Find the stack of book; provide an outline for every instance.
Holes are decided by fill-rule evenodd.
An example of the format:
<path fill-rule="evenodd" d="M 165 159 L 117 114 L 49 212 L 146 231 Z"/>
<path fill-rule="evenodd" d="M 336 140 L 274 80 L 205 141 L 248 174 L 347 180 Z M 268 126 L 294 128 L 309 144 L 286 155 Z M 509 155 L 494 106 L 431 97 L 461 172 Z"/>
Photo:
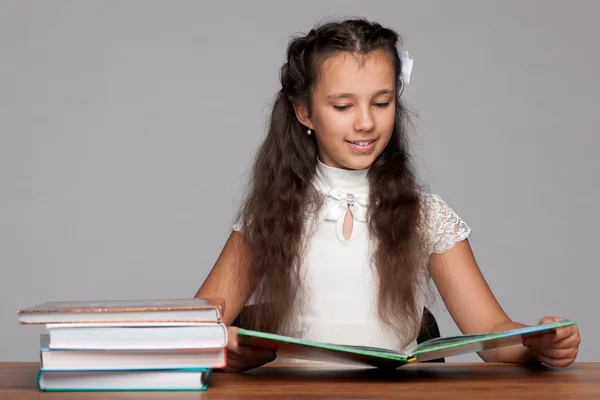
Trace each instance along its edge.
<path fill-rule="evenodd" d="M 217 299 L 194 299 L 123 301 L 68 302 L 51 302 L 18 311 L 19 324 L 45 324 L 47 332 L 40 334 L 40 347 L 41 367 L 38 376 L 38 386 L 43 391 L 188 390 L 206 390 L 213 368 L 220 368 L 226 365 L 227 330 L 222 321 L 223 303 Z"/>

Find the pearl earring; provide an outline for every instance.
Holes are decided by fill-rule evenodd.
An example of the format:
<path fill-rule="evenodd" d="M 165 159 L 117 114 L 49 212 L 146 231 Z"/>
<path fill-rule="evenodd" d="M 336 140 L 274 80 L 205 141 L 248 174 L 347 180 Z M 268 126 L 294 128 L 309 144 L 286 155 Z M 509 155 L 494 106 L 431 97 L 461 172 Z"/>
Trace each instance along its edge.
<path fill-rule="evenodd" d="M 306 133 L 309 135 L 311 135 L 311 129 L 309 128 Z"/>

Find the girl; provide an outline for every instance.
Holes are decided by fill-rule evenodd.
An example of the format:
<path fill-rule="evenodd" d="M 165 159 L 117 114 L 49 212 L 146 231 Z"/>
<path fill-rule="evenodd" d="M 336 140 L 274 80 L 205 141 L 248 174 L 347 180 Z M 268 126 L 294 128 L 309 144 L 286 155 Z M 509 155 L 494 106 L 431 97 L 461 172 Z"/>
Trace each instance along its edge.
<path fill-rule="evenodd" d="M 432 280 L 457 326 L 465 334 L 505 330 L 525 326 L 509 319 L 492 294 L 476 263 L 468 241 L 471 230 L 438 195 L 425 193 L 417 184 L 407 147 L 407 113 L 400 94 L 409 77 L 411 60 L 398 54 L 398 36 L 394 31 L 363 19 L 327 23 L 290 42 L 280 76 L 281 88 L 276 97 L 266 139 L 258 151 L 249 193 L 237 223 L 218 260 L 195 296 L 225 298 L 224 322 L 229 326 L 228 371 L 245 371 L 275 359 L 274 353 L 237 345 L 237 328 L 230 326 L 251 297 L 257 306 L 245 324 L 252 329 L 285 334 L 321 342 L 403 349 L 415 343 Z M 580 338 L 577 326 L 571 326 L 552 333 L 524 339 L 523 344 L 479 353 L 483 361 L 520 362 L 538 361 L 553 366 L 568 366 L 576 359 Z M 558 319 L 546 316 L 540 323 Z"/>

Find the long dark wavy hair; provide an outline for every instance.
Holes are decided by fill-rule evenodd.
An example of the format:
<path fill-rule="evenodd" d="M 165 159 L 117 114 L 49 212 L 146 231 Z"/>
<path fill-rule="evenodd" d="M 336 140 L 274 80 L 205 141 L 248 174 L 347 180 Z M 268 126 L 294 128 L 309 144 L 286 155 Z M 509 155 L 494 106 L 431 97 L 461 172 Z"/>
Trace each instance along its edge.
<path fill-rule="evenodd" d="M 302 258 L 307 234 L 307 216 L 318 210 L 324 198 L 313 188 L 312 181 L 316 170 L 318 150 L 314 135 L 307 135 L 305 126 L 300 123 L 295 115 L 294 104 L 306 104 L 310 114 L 312 90 L 319 77 L 320 66 L 325 58 L 341 53 L 366 55 L 375 50 L 384 50 L 393 65 L 396 78 L 395 122 L 390 142 L 372 165 L 368 174 L 370 189 L 368 220 L 369 233 L 374 245 L 373 260 L 378 276 L 378 315 L 381 321 L 393 328 L 403 342 L 408 343 L 416 336 L 422 311 L 415 300 L 422 260 L 423 241 L 419 233 L 420 207 L 419 189 L 408 152 L 407 133 L 408 120 L 406 109 L 401 100 L 401 61 L 397 48 L 401 39 L 397 33 L 376 23 L 361 19 L 352 19 L 339 22 L 328 22 L 312 29 L 308 34 L 294 37 L 290 42 L 287 51 L 287 59 L 280 71 L 281 88 L 276 95 L 266 138 L 259 149 L 255 161 L 247 197 L 241 209 L 241 230 L 250 250 L 247 264 L 252 282 L 254 302 L 261 305 L 244 324 L 256 329 L 272 332 L 286 333 L 292 325 L 292 312 L 302 304 Z"/>

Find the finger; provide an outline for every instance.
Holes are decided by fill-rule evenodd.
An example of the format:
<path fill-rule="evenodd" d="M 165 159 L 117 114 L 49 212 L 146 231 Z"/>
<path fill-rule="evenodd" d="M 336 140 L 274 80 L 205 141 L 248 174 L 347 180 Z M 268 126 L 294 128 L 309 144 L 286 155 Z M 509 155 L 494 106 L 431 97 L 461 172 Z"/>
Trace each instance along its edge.
<path fill-rule="evenodd" d="M 581 341 L 579 335 L 572 335 L 572 336 L 565 338 L 554 343 L 553 343 L 552 347 L 557 349 L 574 348 L 578 348 L 580 344 Z"/>
<path fill-rule="evenodd" d="M 539 333 L 550 335 L 556 335 L 558 340 L 562 339 L 575 333 L 578 333 L 578 327 L 575 325 L 571 325 L 571 326 L 555 328 L 551 330 Z M 553 317 L 548 316 L 540 319 L 538 323 L 539 325 L 549 323 L 563 321 L 565 320 L 565 318 Z"/>
<path fill-rule="evenodd" d="M 554 335 L 558 332 L 556 328 L 550 330 L 527 333 L 522 335 L 523 338 L 534 337 L 536 337 L 546 335 Z M 538 321 L 538 325 L 540 325 L 553 322 L 557 322 L 563 320 L 562 318 L 554 317 L 543 317 Z M 566 327 L 569 328 L 573 328 L 571 327 Z"/>
<path fill-rule="evenodd" d="M 547 332 L 530 332 L 532 333 L 528 333 L 521 335 L 522 339 L 525 340 L 532 338 L 538 338 L 545 335 L 544 334 Z"/>
<path fill-rule="evenodd" d="M 550 358 L 555 359 L 564 359 L 575 358 L 578 353 L 578 344 L 576 342 L 568 347 L 564 348 L 543 347 L 531 346 L 527 346 L 535 356 L 539 355 Z"/>
<path fill-rule="evenodd" d="M 544 349 L 540 351 L 535 351 L 534 354 L 539 355 L 556 360 L 564 359 L 568 359 L 576 357 L 578 350 L 573 348 L 568 349 Z"/>
<path fill-rule="evenodd" d="M 555 367 L 566 367 L 572 364 L 575 360 L 576 356 L 574 356 L 563 358 L 557 359 L 546 356 L 542 354 L 535 354 L 536 358 L 541 362 L 547 365 Z"/>
<path fill-rule="evenodd" d="M 241 364 L 253 363 L 262 364 L 272 361 L 276 358 L 276 353 L 272 351 L 243 346 L 238 345 L 235 349 L 228 348 L 227 352 L 228 356 L 228 362 L 234 363 L 237 362 Z"/>
<path fill-rule="evenodd" d="M 224 371 L 229 372 L 241 372 L 249 368 L 250 361 L 236 354 L 229 353 L 228 355 L 226 368 L 225 366 Z"/>
<path fill-rule="evenodd" d="M 235 363 L 229 363 L 226 367 L 222 369 L 224 372 L 235 373 L 239 373 L 247 371 L 255 368 L 261 366 L 259 365 L 253 365 L 242 363 L 237 362 Z"/>
<path fill-rule="evenodd" d="M 562 318 L 547 316 L 548 317 L 544 317 L 539 320 L 538 325 L 546 324 L 547 323 L 558 322 L 564 320 L 564 318 Z M 556 328 L 549 331 L 541 332 L 544 334 L 560 334 L 560 331 L 565 328 Z M 570 327 L 566 327 L 566 329 L 572 328 Z"/>
<path fill-rule="evenodd" d="M 543 332 L 542 334 L 534 335 L 523 335 L 523 342 L 534 341 L 542 341 L 545 345 L 549 345 L 553 343 L 557 343 L 570 337 L 578 336 L 578 329 L 569 329 L 573 327 L 566 327 L 566 328 L 554 330 L 549 332 Z"/>
<path fill-rule="evenodd" d="M 570 326 L 568 327 L 558 328 L 554 330 L 554 334 L 553 336 L 556 342 L 569 337 L 575 335 L 579 332 L 576 326 Z"/>
<path fill-rule="evenodd" d="M 529 337 L 523 338 L 522 344 L 529 347 L 536 347 L 567 348 L 573 346 L 578 346 L 580 341 L 579 333 L 575 331 L 568 336 L 562 337 L 562 335 L 545 335 L 533 337 Z"/>
<path fill-rule="evenodd" d="M 241 372 L 256 368 L 265 364 L 268 362 L 272 361 L 272 358 L 245 358 L 235 354 L 228 358 L 227 365 L 223 370 L 226 372 Z"/>
<path fill-rule="evenodd" d="M 276 352 L 271 350 L 264 349 L 251 347 L 247 346 L 238 346 L 237 353 L 240 357 L 251 359 L 257 358 L 260 359 L 271 359 L 276 356 Z"/>
<path fill-rule="evenodd" d="M 224 369 L 223 370 L 227 372 L 238 372 L 242 371 L 244 362 L 244 359 L 242 358 L 238 355 L 234 353 L 230 352 L 228 352 L 227 359 L 227 363 Z"/>
<path fill-rule="evenodd" d="M 228 349 L 228 359 L 235 360 L 242 362 L 256 360 L 263 363 L 273 361 L 276 357 L 276 352 L 260 349 L 243 346 L 238 346 L 235 352 Z"/>
<path fill-rule="evenodd" d="M 541 318 L 538 323 L 539 324 L 543 324 L 553 322 L 557 322 L 565 319 L 563 318 L 548 316 L 547 316 L 542 318 Z"/>
<path fill-rule="evenodd" d="M 226 367 L 224 368 L 223 369 L 224 372 L 239 372 L 241 371 L 240 364 L 237 362 L 233 360 L 228 360 L 227 363 Z"/>

